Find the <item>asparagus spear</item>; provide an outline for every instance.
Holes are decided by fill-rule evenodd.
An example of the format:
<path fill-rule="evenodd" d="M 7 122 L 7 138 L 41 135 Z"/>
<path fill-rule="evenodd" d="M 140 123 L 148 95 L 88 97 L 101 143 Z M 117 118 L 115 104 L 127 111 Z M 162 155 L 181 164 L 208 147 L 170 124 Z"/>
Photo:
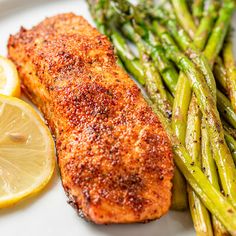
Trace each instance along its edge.
<path fill-rule="evenodd" d="M 191 83 L 194 92 L 198 100 L 199 105 L 204 117 L 207 119 L 207 126 L 210 137 L 214 143 L 213 148 L 214 157 L 217 164 L 222 185 L 225 193 L 230 198 L 233 205 L 236 205 L 236 193 L 234 189 L 236 189 L 236 172 L 233 160 L 229 150 L 224 140 L 224 135 L 223 130 L 218 112 L 216 106 L 214 99 L 206 83 L 202 74 L 197 70 L 195 66 L 178 48 L 173 40 L 164 28 L 159 26 L 159 35 L 163 43 L 167 53 L 167 56 L 176 63 L 179 68 L 186 74 Z"/>
<path fill-rule="evenodd" d="M 144 74 L 142 69 L 141 71 L 141 66 L 139 61 L 132 53 L 128 46 L 124 41 L 117 31 L 113 31 L 110 37 L 114 46 L 115 46 L 117 55 L 119 56 L 125 66 L 128 70 L 132 70 L 134 74 L 137 81 L 144 85 L 145 81 L 144 80 Z"/>
<path fill-rule="evenodd" d="M 154 36 L 150 30 L 149 30 L 145 38 L 146 42 L 150 45 L 150 54 L 153 61 L 155 62 L 156 66 L 160 72 L 165 83 L 169 89 L 172 94 L 173 95 L 174 95 L 178 79 L 178 73 L 177 71 L 171 62 L 166 58 L 165 53 L 161 44 L 159 43 L 161 42 L 156 41 L 156 37 Z"/>
<path fill-rule="evenodd" d="M 214 159 L 212 154 L 212 150 L 210 141 L 206 127 L 206 120 L 202 118 L 201 133 L 201 137 L 202 150 L 201 148 L 202 154 L 202 168 L 205 174 L 213 186 L 218 190 L 220 190 L 219 181 Z M 213 225 L 214 235 L 218 235 L 220 236 L 224 235 L 228 235 L 227 231 L 214 215 L 212 217 L 212 221 Z"/>
<path fill-rule="evenodd" d="M 223 54 L 224 64 L 226 69 L 227 77 L 227 86 L 232 106 L 235 112 L 236 112 L 236 68 L 233 50 L 233 46 L 232 41 L 230 33 L 224 45 L 223 50 Z"/>
<path fill-rule="evenodd" d="M 162 112 L 164 116 L 168 119 L 171 118 L 171 106 L 168 100 L 166 92 L 160 76 L 158 71 L 155 68 L 155 66 L 147 54 L 145 46 L 142 42 L 142 40 L 140 36 L 134 31 L 133 34 L 133 38 L 138 48 L 140 58 L 144 69 L 146 90 L 154 104 L 156 104 Z"/>
<path fill-rule="evenodd" d="M 190 104 L 188 115 L 187 129 L 186 136 L 186 146 L 188 151 L 192 158 L 192 161 L 201 169 L 201 141 L 200 143 L 201 137 L 201 113 L 196 102 L 195 97 L 192 97 L 192 100 Z M 190 210 L 197 235 L 213 235 L 212 227 L 211 222 L 210 216 L 207 210 L 201 201 L 196 194 L 188 184 L 188 194 Z"/>
<path fill-rule="evenodd" d="M 231 124 L 233 128 L 236 128 L 236 113 L 234 111 L 230 102 L 224 94 L 218 90 L 217 91 L 217 106 L 221 114 L 225 119 L 226 120 Z"/>
<path fill-rule="evenodd" d="M 203 18 L 201 20 L 197 30 L 194 36 L 194 38 L 195 46 L 201 51 L 204 49 L 207 39 L 212 28 L 214 24 L 216 18 L 218 14 L 217 15 L 218 4 L 215 2 L 213 2 L 208 8 L 204 14 Z"/>
<path fill-rule="evenodd" d="M 144 72 L 146 76 L 145 85 L 147 92 L 154 103 L 158 105 L 162 111 L 163 114 L 168 118 L 172 117 L 171 116 L 171 110 L 170 108 L 171 106 L 166 93 L 164 94 L 162 94 L 161 90 L 165 91 L 164 87 L 163 86 L 161 82 L 160 84 L 161 78 L 159 72 L 157 71 L 153 65 L 145 55 L 143 55 L 142 59 L 142 63 L 144 70 Z"/>
<path fill-rule="evenodd" d="M 187 116 L 188 110 L 191 97 L 191 85 L 189 81 L 185 81 L 185 75 L 181 73 L 178 80 L 175 96 L 173 107 L 172 126 L 172 128 L 175 133 L 179 139 L 182 143 L 183 144 L 185 144 L 185 136 L 186 132 Z"/>
<path fill-rule="evenodd" d="M 209 39 L 206 47 L 204 51 L 204 54 L 212 67 L 215 61 L 215 60 L 219 53 L 222 48 L 222 45 L 229 28 L 231 20 L 234 10 L 234 1 L 230 0 L 226 1 L 225 0 L 223 6 L 221 9 L 219 13 L 219 17 L 216 23 Z M 216 40 L 218 43 L 217 45 L 215 42 Z M 224 24 L 221 23 L 223 22 Z"/>
<path fill-rule="evenodd" d="M 194 21 L 192 15 L 189 13 L 186 1 L 184 0 L 171 0 L 173 6 L 175 11 L 176 16 L 178 20 L 181 24 L 185 31 L 188 32 L 191 37 L 192 38 L 193 38 L 197 29 L 194 23 Z"/>
<path fill-rule="evenodd" d="M 137 34 L 134 28 L 130 22 L 126 22 L 122 24 L 121 29 L 123 33 L 126 37 L 137 45 L 140 43 L 146 44 L 145 45 L 147 52 L 151 57 L 163 78 L 164 82 L 168 88 L 172 95 L 174 95 L 178 78 L 178 73 L 169 60 L 168 61 L 164 54 L 165 53 L 160 43 L 161 42 L 158 42 L 154 36 L 151 31 L 147 31 L 146 29 L 142 29 L 144 34 L 142 39 L 137 40 L 134 36 Z"/>
<path fill-rule="evenodd" d="M 221 88 L 224 92 L 228 93 L 227 90 L 227 85 L 226 70 L 223 64 L 222 58 L 218 57 L 215 62 L 214 66 L 213 71 L 216 81 Z"/>
<path fill-rule="evenodd" d="M 204 0 L 194 0 L 193 4 L 192 5 L 192 12 L 195 22 L 196 25 L 198 25 L 200 21 L 201 17 L 202 18 L 204 10 Z"/>
<path fill-rule="evenodd" d="M 169 19 L 166 24 L 167 27 L 169 31 L 174 38 L 180 46 L 182 50 L 186 52 L 186 53 L 198 67 L 202 72 L 210 88 L 213 95 L 215 95 L 216 91 L 215 92 L 216 89 L 215 80 L 211 69 L 206 59 L 202 54 L 196 47 L 195 45 L 195 41 L 194 40 L 192 44 L 192 41 L 186 33 L 179 28 L 177 22 L 173 19 Z M 181 34 L 178 33 L 181 31 Z"/>
<path fill-rule="evenodd" d="M 236 114 L 230 102 L 224 94 L 218 90 L 217 95 L 217 105 L 220 112 L 222 116 L 233 128 L 236 128 Z M 221 58 L 218 57 L 214 66 L 214 72 L 215 78 L 216 78 L 219 85 L 226 95 L 230 94 L 229 93 L 227 83 L 227 79 L 226 70 L 221 59 Z"/>
<path fill-rule="evenodd" d="M 152 57 L 153 61 L 155 65 L 158 69 L 167 87 L 171 93 L 171 96 L 167 91 L 167 96 L 170 100 L 168 101 L 173 100 L 173 96 L 175 91 L 178 78 L 178 73 L 169 60 L 165 57 L 163 48 L 161 47 L 160 43 L 155 40 L 154 35 L 152 35 L 152 32 L 148 31 L 148 36 L 144 38 L 144 39 L 140 37 L 132 26 L 130 22 L 118 22 L 122 24 L 121 29 L 124 35 L 138 46 L 140 56 L 145 55 L 151 57 Z M 163 90 L 163 85 L 161 80 L 159 83 Z M 156 90 L 159 91 L 159 89 Z M 169 117 L 170 119 L 170 114 Z"/>
<path fill-rule="evenodd" d="M 94 21 L 95 19 L 96 26 L 100 32 L 101 33 L 107 35 L 108 35 L 106 24 L 105 12 L 109 7 L 109 2 L 106 0 L 100 0 L 96 2 L 96 0 L 87 0 L 88 5 L 92 16 L 94 16 Z"/>

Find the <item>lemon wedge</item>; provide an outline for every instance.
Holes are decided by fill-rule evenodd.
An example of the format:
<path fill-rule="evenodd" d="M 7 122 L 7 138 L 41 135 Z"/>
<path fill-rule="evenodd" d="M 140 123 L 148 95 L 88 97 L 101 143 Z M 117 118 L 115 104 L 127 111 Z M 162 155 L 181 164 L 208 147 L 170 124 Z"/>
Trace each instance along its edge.
<path fill-rule="evenodd" d="M 4 57 L 0 56 L 0 94 L 4 94 L 5 95 L 19 97 L 20 95 L 20 81 L 17 70 L 14 64 L 8 59 Z"/>
<path fill-rule="evenodd" d="M 0 208 L 9 206 L 28 196 L 39 192 L 49 181 L 53 173 L 55 165 L 55 158 L 54 143 L 49 130 L 37 113 L 31 106 L 17 98 L 0 95 Z"/>

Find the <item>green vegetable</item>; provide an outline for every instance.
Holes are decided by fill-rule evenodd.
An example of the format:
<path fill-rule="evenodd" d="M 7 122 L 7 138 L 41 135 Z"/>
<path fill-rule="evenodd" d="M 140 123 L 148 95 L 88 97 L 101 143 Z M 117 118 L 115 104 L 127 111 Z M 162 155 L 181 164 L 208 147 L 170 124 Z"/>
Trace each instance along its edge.
<path fill-rule="evenodd" d="M 190 104 L 188 115 L 187 129 L 186 136 L 186 147 L 189 153 L 192 158 L 193 163 L 200 168 L 202 167 L 201 160 L 201 113 L 199 109 L 197 103 L 196 98 L 194 95 Z M 189 206 L 195 229 L 198 235 L 213 235 L 213 233 L 210 216 L 208 211 L 205 207 L 202 202 L 196 194 L 188 184 L 188 190 Z"/>
<path fill-rule="evenodd" d="M 231 36 L 229 35 L 227 39 L 223 48 L 223 54 L 224 64 L 226 69 L 227 79 L 227 88 L 231 102 L 233 108 L 236 113 L 236 68 L 233 50 L 233 46 Z"/>
<path fill-rule="evenodd" d="M 204 11 L 204 2 L 206 1 L 202 0 L 194 0 L 192 6 L 192 14 L 194 18 L 196 25 L 198 25 L 200 21 L 201 17 L 202 18 Z"/>
<path fill-rule="evenodd" d="M 185 73 L 191 83 L 194 92 L 197 98 L 199 106 L 203 114 L 203 116 L 207 121 L 207 126 L 208 132 L 212 142 L 214 143 L 213 148 L 214 158 L 217 164 L 219 172 L 220 178 L 225 194 L 227 194 L 231 200 L 232 204 L 236 207 L 236 172 L 234 163 L 230 152 L 225 142 L 224 137 L 224 132 L 216 106 L 214 99 L 209 89 L 203 76 L 195 66 L 178 48 L 173 40 L 168 33 L 164 28 L 159 26 L 158 29 L 159 35 L 163 43 L 169 58 L 174 61 L 179 68 L 181 70 Z"/>

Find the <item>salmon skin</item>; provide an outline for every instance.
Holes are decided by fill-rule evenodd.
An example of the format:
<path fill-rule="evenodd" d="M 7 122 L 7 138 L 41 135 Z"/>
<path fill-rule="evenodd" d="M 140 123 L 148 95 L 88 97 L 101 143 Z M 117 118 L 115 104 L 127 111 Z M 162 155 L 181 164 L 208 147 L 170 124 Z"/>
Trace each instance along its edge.
<path fill-rule="evenodd" d="M 31 100 L 42 112 L 55 138 L 57 154 L 63 187 L 69 198 L 69 202 L 87 219 L 98 224 L 117 223 L 145 222 L 159 218 L 168 211 L 170 206 L 173 171 L 173 162 L 171 144 L 158 118 L 147 104 L 137 86 L 122 68 L 117 65 L 112 46 L 106 36 L 102 35 L 82 17 L 69 13 L 59 15 L 46 19 L 36 26 L 29 30 L 21 28 L 20 32 L 9 38 L 8 47 L 9 56 L 17 66 L 22 82 L 22 87 L 24 91 Z"/>

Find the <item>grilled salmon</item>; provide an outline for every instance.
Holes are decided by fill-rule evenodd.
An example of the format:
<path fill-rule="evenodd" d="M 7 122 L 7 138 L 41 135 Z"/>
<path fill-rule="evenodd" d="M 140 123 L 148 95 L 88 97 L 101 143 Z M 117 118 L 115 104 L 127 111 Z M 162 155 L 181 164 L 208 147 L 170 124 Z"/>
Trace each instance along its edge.
<path fill-rule="evenodd" d="M 21 28 L 20 32 L 10 38 L 8 44 L 9 56 L 17 66 L 22 82 L 22 88 L 35 105 L 41 110 L 51 130 L 55 137 L 58 160 L 63 187 L 69 198 L 69 201 L 78 211 L 85 218 L 98 224 L 117 223 L 144 222 L 158 218 L 167 212 L 170 206 L 173 169 L 173 160 L 170 142 L 158 118 L 144 100 L 139 89 L 125 71 L 116 64 L 116 58 L 111 44 L 106 36 L 102 35 L 83 18 L 69 13 L 48 18 L 36 26 L 29 30 Z"/>

